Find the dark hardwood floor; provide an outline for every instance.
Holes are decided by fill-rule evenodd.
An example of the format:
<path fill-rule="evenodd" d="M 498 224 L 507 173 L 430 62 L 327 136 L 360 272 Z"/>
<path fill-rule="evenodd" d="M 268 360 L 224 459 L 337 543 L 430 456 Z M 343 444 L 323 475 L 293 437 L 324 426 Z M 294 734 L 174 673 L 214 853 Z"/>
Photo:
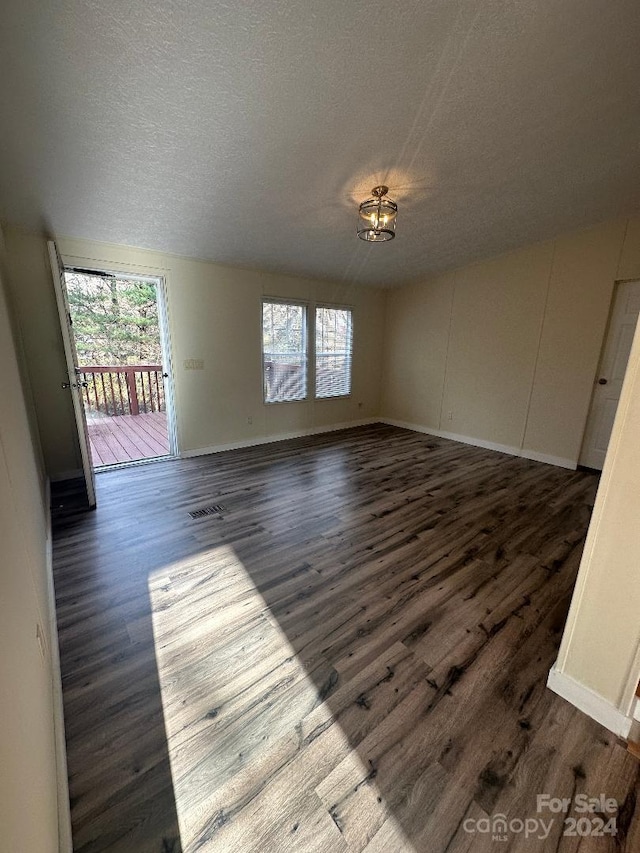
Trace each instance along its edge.
<path fill-rule="evenodd" d="M 557 851 L 638 851 L 640 839 L 636 802 L 640 765 L 612 735 L 545 688 L 546 676 L 556 656 L 597 484 L 594 474 L 573 472 L 399 429 L 373 426 L 189 460 L 165 462 L 98 475 L 98 510 L 57 520 L 54 555 L 75 849 L 78 853 L 237 853 L 293 851 L 333 853 L 427 853 L 496 850 Z M 618 800 L 616 837 L 562 836 L 564 814 L 536 813 L 536 794 L 573 798 L 580 793 Z M 525 835 L 517 821 L 555 818 L 546 838 Z M 515 821 L 502 842 L 484 831 L 488 815 Z M 193 519 L 188 513 L 214 504 L 219 511 Z"/>

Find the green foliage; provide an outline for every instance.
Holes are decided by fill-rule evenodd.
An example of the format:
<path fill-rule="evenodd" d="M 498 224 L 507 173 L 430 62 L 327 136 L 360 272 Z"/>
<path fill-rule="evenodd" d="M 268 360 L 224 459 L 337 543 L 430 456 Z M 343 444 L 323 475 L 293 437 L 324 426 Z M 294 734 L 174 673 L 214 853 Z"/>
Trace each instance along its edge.
<path fill-rule="evenodd" d="M 150 282 L 66 272 L 65 277 L 77 351 L 79 366 L 143 364 L 162 364 L 155 282 Z"/>

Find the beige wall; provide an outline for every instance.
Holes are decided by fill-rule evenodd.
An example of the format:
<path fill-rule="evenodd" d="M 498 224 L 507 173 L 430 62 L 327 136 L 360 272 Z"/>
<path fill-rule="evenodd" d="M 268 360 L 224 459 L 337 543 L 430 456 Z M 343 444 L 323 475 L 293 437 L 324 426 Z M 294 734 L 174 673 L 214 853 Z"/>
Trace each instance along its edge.
<path fill-rule="evenodd" d="M 384 417 L 528 456 L 569 465 L 577 463 L 616 280 L 640 279 L 640 217 L 606 224 L 447 273 L 432 280 L 388 292 L 382 408 Z M 640 543 L 640 332 L 635 342 L 558 661 L 548 682 L 552 688 L 618 734 L 626 734 L 640 672 L 640 585 L 637 580 Z"/>
<path fill-rule="evenodd" d="M 0 822 L 3 850 L 45 852 L 58 850 L 57 779 L 54 739 L 54 651 L 51 647 L 52 600 L 47 557 L 49 546 L 45 484 L 31 432 L 27 403 L 23 391 L 4 285 L 0 283 L 0 418 L 0 717 Z M 7 271 L 0 261 L 0 275 L 6 283 Z M 42 652 L 37 637 L 38 630 L 42 638 Z"/>
<path fill-rule="evenodd" d="M 58 241 L 66 263 L 87 263 L 136 272 L 151 272 L 166 277 L 169 320 L 173 357 L 179 450 L 189 452 L 240 442 L 256 441 L 297 431 L 308 430 L 370 418 L 378 415 L 384 320 L 384 293 L 378 289 L 248 271 L 139 249 L 63 238 Z M 265 405 L 262 400 L 261 355 L 261 298 L 269 295 L 352 305 L 354 309 L 354 345 L 353 386 L 351 398 Z M 73 438 L 73 415 L 68 395 L 59 388 L 65 377 L 64 361 L 44 238 L 8 226 L 7 247 L 15 285 L 15 299 L 25 333 L 25 348 L 33 383 L 47 472 L 55 476 L 80 467 L 77 447 Z M 186 370 L 183 363 L 190 358 L 204 360 L 204 370 Z"/>
<path fill-rule="evenodd" d="M 572 699 L 571 681 L 567 690 L 566 678 L 578 684 L 621 711 L 622 715 L 629 715 L 640 674 L 640 586 L 639 578 L 640 528 L 640 329 L 636 334 L 580 568 L 576 587 L 555 670 L 563 677 L 555 679 L 562 694 Z"/>
<path fill-rule="evenodd" d="M 615 280 L 640 276 L 640 219 L 609 223 L 456 270 L 431 280 L 390 291 L 387 298 L 385 357 L 381 413 L 386 418 L 468 439 L 514 452 L 571 466 L 577 463 Z"/>
<path fill-rule="evenodd" d="M 514 252 L 387 293 L 385 335 L 385 296 L 380 290 L 242 270 L 150 251 L 63 238 L 58 241 L 67 260 L 163 274 L 167 280 L 180 449 L 189 452 L 379 416 L 514 452 L 571 466 L 577 462 L 615 279 L 640 277 L 640 220 L 609 223 Z M 259 306 L 263 294 L 342 303 L 355 306 L 354 388 L 351 398 L 264 406 L 261 394 Z M 16 306 L 23 329 L 47 471 L 53 476 L 79 469 L 79 454 L 73 435 L 73 415 L 68 395 L 59 388 L 66 375 L 44 238 L 10 227 L 5 230 Z M 204 371 L 184 370 L 185 359 L 203 359 Z"/>

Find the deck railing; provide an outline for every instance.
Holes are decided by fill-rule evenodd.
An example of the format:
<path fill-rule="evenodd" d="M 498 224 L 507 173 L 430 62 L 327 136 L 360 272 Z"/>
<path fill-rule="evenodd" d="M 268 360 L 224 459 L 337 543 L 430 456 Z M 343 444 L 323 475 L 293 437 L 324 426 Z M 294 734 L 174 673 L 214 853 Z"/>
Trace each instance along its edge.
<path fill-rule="evenodd" d="M 298 356 L 288 353 L 264 353 L 264 383 L 265 399 L 268 403 L 284 400 L 303 399 L 306 393 L 305 355 Z"/>
<path fill-rule="evenodd" d="M 283 400 L 304 399 L 306 395 L 306 354 L 300 354 L 264 352 L 264 383 L 265 401 L 274 402 Z M 316 397 L 321 398 L 349 395 L 351 388 L 351 352 L 315 352 L 315 371 Z"/>
<path fill-rule="evenodd" d="M 89 410 L 109 415 L 136 415 L 144 413 L 165 411 L 165 399 L 163 369 L 161 365 L 135 365 L 131 366 L 83 366 L 78 369 L 78 376 L 81 383 L 84 401 Z"/>

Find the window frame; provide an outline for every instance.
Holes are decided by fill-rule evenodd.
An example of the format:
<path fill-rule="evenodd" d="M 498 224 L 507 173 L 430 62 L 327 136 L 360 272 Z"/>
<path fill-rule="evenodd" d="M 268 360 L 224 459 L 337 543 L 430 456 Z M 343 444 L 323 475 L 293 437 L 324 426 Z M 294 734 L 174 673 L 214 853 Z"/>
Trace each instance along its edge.
<path fill-rule="evenodd" d="M 264 406 L 336 400 L 343 400 L 350 399 L 353 395 L 353 358 L 355 349 L 356 327 L 355 308 L 353 304 L 327 301 L 319 301 L 277 296 L 262 295 L 260 303 L 261 376 L 262 400 Z M 306 392 L 304 397 L 290 400 L 266 400 L 263 318 L 265 304 L 273 304 L 292 305 L 303 309 L 305 339 L 304 344 L 306 375 Z M 351 357 L 350 390 L 348 394 L 340 394 L 328 396 L 317 396 L 316 389 L 316 308 L 326 308 L 351 312 Z"/>
<path fill-rule="evenodd" d="M 353 305 L 322 301 L 313 303 L 313 388 L 314 400 L 318 401 L 323 400 L 348 399 L 352 397 L 353 393 L 353 359 L 355 347 L 354 343 L 355 337 L 355 311 Z M 330 309 L 349 312 L 351 316 L 350 359 L 349 392 L 345 394 L 336 394 L 328 396 L 318 396 L 316 385 L 317 362 L 316 341 L 316 310 L 319 308 Z"/>

